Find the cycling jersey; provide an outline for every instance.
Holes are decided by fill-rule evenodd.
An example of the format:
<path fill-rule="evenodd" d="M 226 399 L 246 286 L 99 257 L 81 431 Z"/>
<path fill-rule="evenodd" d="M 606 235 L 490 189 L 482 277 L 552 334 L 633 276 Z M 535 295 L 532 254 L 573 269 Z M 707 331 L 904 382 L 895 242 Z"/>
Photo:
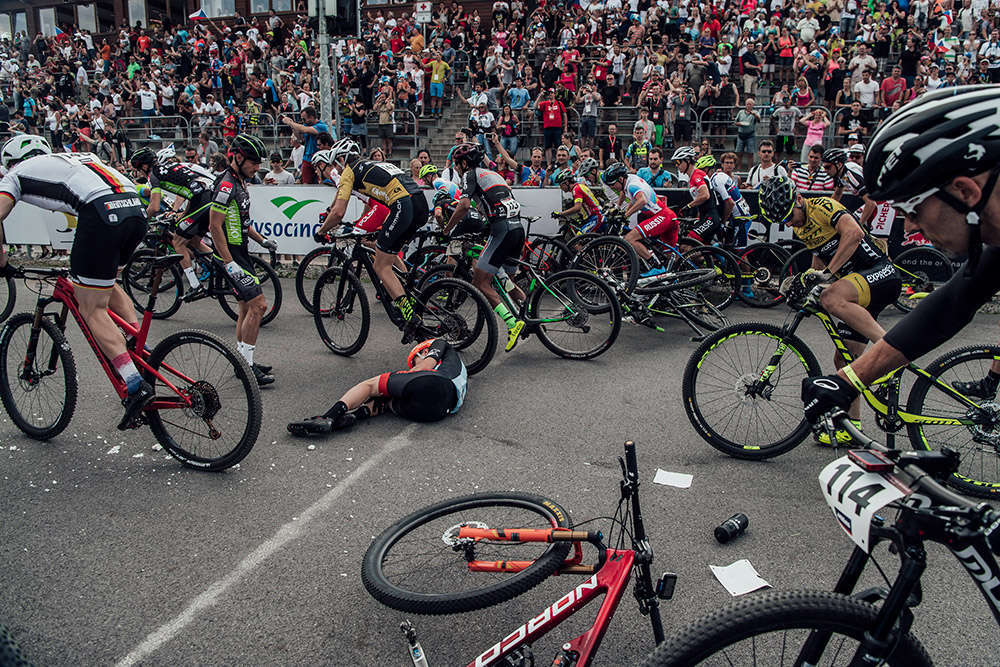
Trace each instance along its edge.
<path fill-rule="evenodd" d="M 691 173 L 689 179 L 688 187 L 692 200 L 698 196 L 698 191 L 703 184 L 708 188 L 709 195 L 708 199 L 697 207 L 697 211 L 699 219 L 704 220 L 711 218 L 718 218 L 718 195 L 708 181 L 706 174 L 701 169 L 694 169 Z"/>
<path fill-rule="evenodd" d="M 82 206 L 107 195 L 128 194 L 138 198 L 136 187 L 128 178 L 90 153 L 56 153 L 32 157 L 13 166 L 0 181 L 0 195 L 6 195 L 17 201 L 24 201 L 47 210 L 76 214 Z"/>
<path fill-rule="evenodd" d="M 198 165 L 190 163 L 173 163 L 163 167 L 156 165 L 149 174 L 149 181 L 153 193 L 165 191 L 189 201 L 193 200 L 202 193 L 210 191 L 215 179 L 214 174 Z"/>
<path fill-rule="evenodd" d="M 647 202 L 639 211 L 651 214 L 659 213 L 660 205 L 653 189 L 646 181 L 634 174 L 629 174 L 626 178 L 625 187 L 625 191 L 630 200 L 634 201 L 641 192 L 646 196 Z"/>
<path fill-rule="evenodd" d="M 574 204 L 581 204 L 584 212 L 587 217 L 596 217 L 598 225 L 603 224 L 603 217 L 600 204 L 595 194 L 587 184 L 581 182 L 574 185 L 573 190 L 573 200 Z"/>
<path fill-rule="evenodd" d="M 213 189 L 211 211 L 224 214 L 223 228 L 227 242 L 231 246 L 244 246 L 248 243 L 247 231 L 251 225 L 250 210 L 250 198 L 249 193 L 241 178 L 229 167 L 215 181 Z"/>
<path fill-rule="evenodd" d="M 348 201 L 354 191 L 372 198 L 387 206 L 411 195 L 422 195 L 420 190 L 409 175 L 397 166 L 387 163 L 349 158 L 347 164 L 341 173 L 336 198 L 338 200 Z"/>
<path fill-rule="evenodd" d="M 747 202 L 743 197 L 734 179 L 723 171 L 716 171 L 709 179 L 712 187 L 715 191 L 714 194 L 718 197 L 720 202 L 732 199 L 734 206 L 731 216 L 748 217 L 751 215 L 749 206 Z"/>
<path fill-rule="evenodd" d="M 851 211 L 864 205 L 863 197 L 866 193 L 864 181 L 863 168 L 859 165 L 853 162 L 846 163 L 843 175 L 837 179 L 835 185 L 843 188 L 840 202 Z"/>
<path fill-rule="evenodd" d="M 848 215 L 850 220 L 857 221 L 843 205 L 829 197 L 816 197 L 804 200 L 805 220 L 801 226 L 793 227 L 794 234 L 825 263 L 829 263 L 837 251 L 840 241 L 840 236 L 836 228 L 841 216 Z M 856 250 L 836 274 L 839 279 L 852 272 L 864 270 L 888 260 L 885 254 L 878 250 L 869 234 L 865 233 Z"/>
<path fill-rule="evenodd" d="M 462 193 L 457 184 L 449 180 L 438 177 L 433 180 L 432 185 L 436 192 L 445 191 L 447 192 L 453 201 L 461 198 Z"/>
<path fill-rule="evenodd" d="M 494 171 L 474 166 L 463 174 L 460 187 L 464 197 L 468 197 L 473 201 L 478 202 L 480 211 L 484 212 L 491 223 L 498 220 L 515 219 L 519 217 L 520 205 L 514 197 L 511 189 L 507 184 L 504 178 Z"/>
<path fill-rule="evenodd" d="M 446 341 L 437 338 L 430 346 L 426 355 L 437 362 L 434 368 L 429 370 L 406 370 L 383 374 L 378 378 L 379 393 L 392 398 L 390 405 L 393 412 L 405 418 L 421 422 L 435 421 L 460 410 L 467 393 L 467 371 L 457 351 Z"/>

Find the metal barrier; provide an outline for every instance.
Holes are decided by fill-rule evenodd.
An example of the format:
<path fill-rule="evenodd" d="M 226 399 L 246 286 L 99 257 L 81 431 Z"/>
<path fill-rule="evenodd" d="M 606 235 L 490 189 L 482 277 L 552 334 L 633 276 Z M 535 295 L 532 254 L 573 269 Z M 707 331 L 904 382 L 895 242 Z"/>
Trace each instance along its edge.
<path fill-rule="evenodd" d="M 193 138 L 190 122 L 183 116 L 129 116 L 116 118 L 115 123 L 116 129 L 123 129 L 131 142 L 147 144 L 159 142 L 163 146 L 173 143 L 190 144 Z"/>
<path fill-rule="evenodd" d="M 415 113 L 407 109 L 393 109 L 392 114 L 391 132 L 393 138 L 400 135 L 398 128 L 411 124 L 412 134 L 408 131 L 407 137 L 412 136 L 414 156 L 419 147 L 418 135 L 419 127 L 419 120 Z M 373 130 L 373 126 L 380 127 L 378 120 L 379 112 L 370 112 L 366 118 L 366 139 L 369 151 L 376 147 L 372 141 L 381 141 L 381 137 Z M 386 155 L 386 160 L 390 160 L 392 155 Z"/>
<path fill-rule="evenodd" d="M 726 150 L 735 150 L 738 134 L 735 119 L 738 112 L 746 107 L 724 106 L 710 106 L 697 114 L 697 122 L 694 135 L 697 140 L 705 138 L 719 142 L 714 148 Z M 754 136 L 758 142 L 764 139 L 776 141 L 778 134 L 772 131 L 773 110 L 769 105 L 754 108 L 762 116 Z M 795 143 L 800 144 L 806 135 L 803 127 L 797 118 L 794 133 Z M 834 122 L 832 120 L 824 132 L 823 144 L 829 144 L 833 137 Z M 825 106 L 817 105 L 801 109 L 804 116 L 816 109 L 823 109 L 829 115 L 829 111 Z"/>

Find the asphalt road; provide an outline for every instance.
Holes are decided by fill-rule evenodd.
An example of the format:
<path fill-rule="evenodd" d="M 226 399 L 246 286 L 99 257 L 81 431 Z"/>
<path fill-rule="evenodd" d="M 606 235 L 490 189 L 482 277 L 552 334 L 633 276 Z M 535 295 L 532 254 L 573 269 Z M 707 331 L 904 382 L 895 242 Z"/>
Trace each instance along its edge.
<path fill-rule="evenodd" d="M 671 323 L 666 334 L 627 325 L 612 351 L 589 363 L 562 361 L 531 339 L 473 379 L 463 412 L 439 424 L 412 426 L 390 416 L 308 446 L 285 432 L 286 421 L 323 411 L 348 385 L 404 363 L 406 351 L 379 309 L 366 347 L 352 359 L 333 356 L 320 343 L 310 318 L 297 306 L 290 281 L 284 281 L 286 302 L 279 318 L 262 332 L 257 358 L 276 367 L 277 384 L 264 390 L 264 423 L 257 446 L 240 466 L 219 475 L 191 471 L 157 450 L 150 431 L 117 432 L 120 409 L 76 329 L 69 336 L 79 366 L 80 396 L 74 420 L 62 435 L 47 443 L 28 440 L 0 413 L 0 622 L 8 625 L 29 656 L 40 665 L 140 664 L 325 665 L 409 665 L 398 625 L 403 615 L 369 598 L 360 581 L 360 561 L 372 537 L 406 512 L 451 496 L 483 490 L 526 491 L 551 497 L 568 509 L 574 521 L 612 514 L 618 494 L 617 456 L 625 439 L 637 441 L 645 515 L 656 555 L 654 570 L 679 573 L 676 596 L 661 607 L 668 630 L 731 599 L 708 568 L 747 558 L 774 588 L 831 588 L 852 547 L 821 498 L 816 475 L 835 454 L 807 442 L 776 460 L 757 464 L 729 459 L 699 440 L 681 408 L 680 378 L 694 345 L 683 327 Z M 997 665 L 998 632 L 976 588 L 946 551 L 934 547 L 914 630 L 940 665 Z M 487 610 L 449 617 L 412 617 L 432 665 L 463 665 L 575 585 L 570 578 L 553 578 L 517 600 Z M 596 665 L 633 665 L 654 646 L 649 628 L 628 592 L 604 640 Z M 180 328 L 197 327 L 232 337 L 233 325 L 215 304 L 200 301 L 154 327 L 154 340 Z M 539 664 L 548 664 L 558 645 L 589 626 L 597 607 L 583 612 L 534 647 Z M 738 510 L 751 518 L 748 534 L 725 546 L 715 543 L 711 529 Z M 996 339 L 996 315 L 980 315 L 954 345 Z M 800 329 L 826 367 L 830 367 L 829 344 L 815 321 Z M 650 483 L 657 468 L 693 474 L 689 490 Z M 781 322 L 787 310 L 755 311 L 733 308 L 729 318 Z M 880 563 L 892 570 L 892 558 L 883 552 Z"/>

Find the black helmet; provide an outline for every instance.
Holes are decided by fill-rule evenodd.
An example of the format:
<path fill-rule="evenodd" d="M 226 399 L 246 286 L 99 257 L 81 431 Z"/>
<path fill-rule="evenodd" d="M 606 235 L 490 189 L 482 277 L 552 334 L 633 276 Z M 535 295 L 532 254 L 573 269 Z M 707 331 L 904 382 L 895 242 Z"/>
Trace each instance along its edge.
<path fill-rule="evenodd" d="M 478 144 L 467 143 L 456 146 L 452 154 L 452 160 L 457 162 L 460 161 L 472 166 L 476 166 L 482 163 L 483 158 L 485 154 L 482 147 Z"/>
<path fill-rule="evenodd" d="M 606 184 L 614 183 L 629 173 L 627 168 L 623 164 L 615 162 L 608 166 L 601 174 L 601 180 Z"/>
<path fill-rule="evenodd" d="M 830 148 L 823 152 L 821 161 L 825 163 L 843 164 L 847 162 L 848 158 L 848 154 L 846 150 L 842 148 Z"/>
<path fill-rule="evenodd" d="M 432 202 L 435 207 L 442 207 L 452 203 L 452 196 L 446 189 L 440 189 L 435 194 Z"/>
<path fill-rule="evenodd" d="M 764 181 L 760 186 L 758 193 L 760 210 L 765 219 L 772 224 L 782 223 L 786 221 L 790 215 L 796 200 L 797 188 L 787 176 L 775 176 Z"/>
<path fill-rule="evenodd" d="M 576 176 L 573 171 L 569 168 L 564 168 L 555 175 L 554 180 L 556 185 L 560 185 L 567 182 L 576 182 Z"/>
<path fill-rule="evenodd" d="M 268 153 L 262 141 L 258 138 L 251 135 L 241 134 L 232 139 L 231 154 L 239 154 L 252 161 L 260 162 L 264 162 L 267 158 Z"/>
<path fill-rule="evenodd" d="M 132 154 L 129 160 L 131 165 L 136 168 L 148 165 L 151 166 L 156 163 L 156 155 L 149 147 L 141 147 Z"/>

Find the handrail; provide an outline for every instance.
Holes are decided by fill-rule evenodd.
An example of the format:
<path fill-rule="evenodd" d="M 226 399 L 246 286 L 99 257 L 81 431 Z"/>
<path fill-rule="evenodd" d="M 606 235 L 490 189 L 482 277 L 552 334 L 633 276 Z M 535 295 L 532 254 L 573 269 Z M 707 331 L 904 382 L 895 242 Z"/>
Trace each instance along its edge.
<path fill-rule="evenodd" d="M 144 141 L 151 142 L 161 141 L 164 145 L 180 141 L 188 143 L 192 142 L 192 136 L 190 123 L 186 117 L 177 115 L 169 116 L 122 116 L 115 119 L 114 125 L 116 129 L 123 129 L 128 136 L 136 132 L 142 132 L 148 137 L 155 136 L 160 137 L 157 139 L 148 138 Z M 173 130 L 173 136 L 164 136 L 159 133 L 161 132 L 165 135 L 169 130 Z M 179 130 L 183 136 L 176 136 Z"/>

